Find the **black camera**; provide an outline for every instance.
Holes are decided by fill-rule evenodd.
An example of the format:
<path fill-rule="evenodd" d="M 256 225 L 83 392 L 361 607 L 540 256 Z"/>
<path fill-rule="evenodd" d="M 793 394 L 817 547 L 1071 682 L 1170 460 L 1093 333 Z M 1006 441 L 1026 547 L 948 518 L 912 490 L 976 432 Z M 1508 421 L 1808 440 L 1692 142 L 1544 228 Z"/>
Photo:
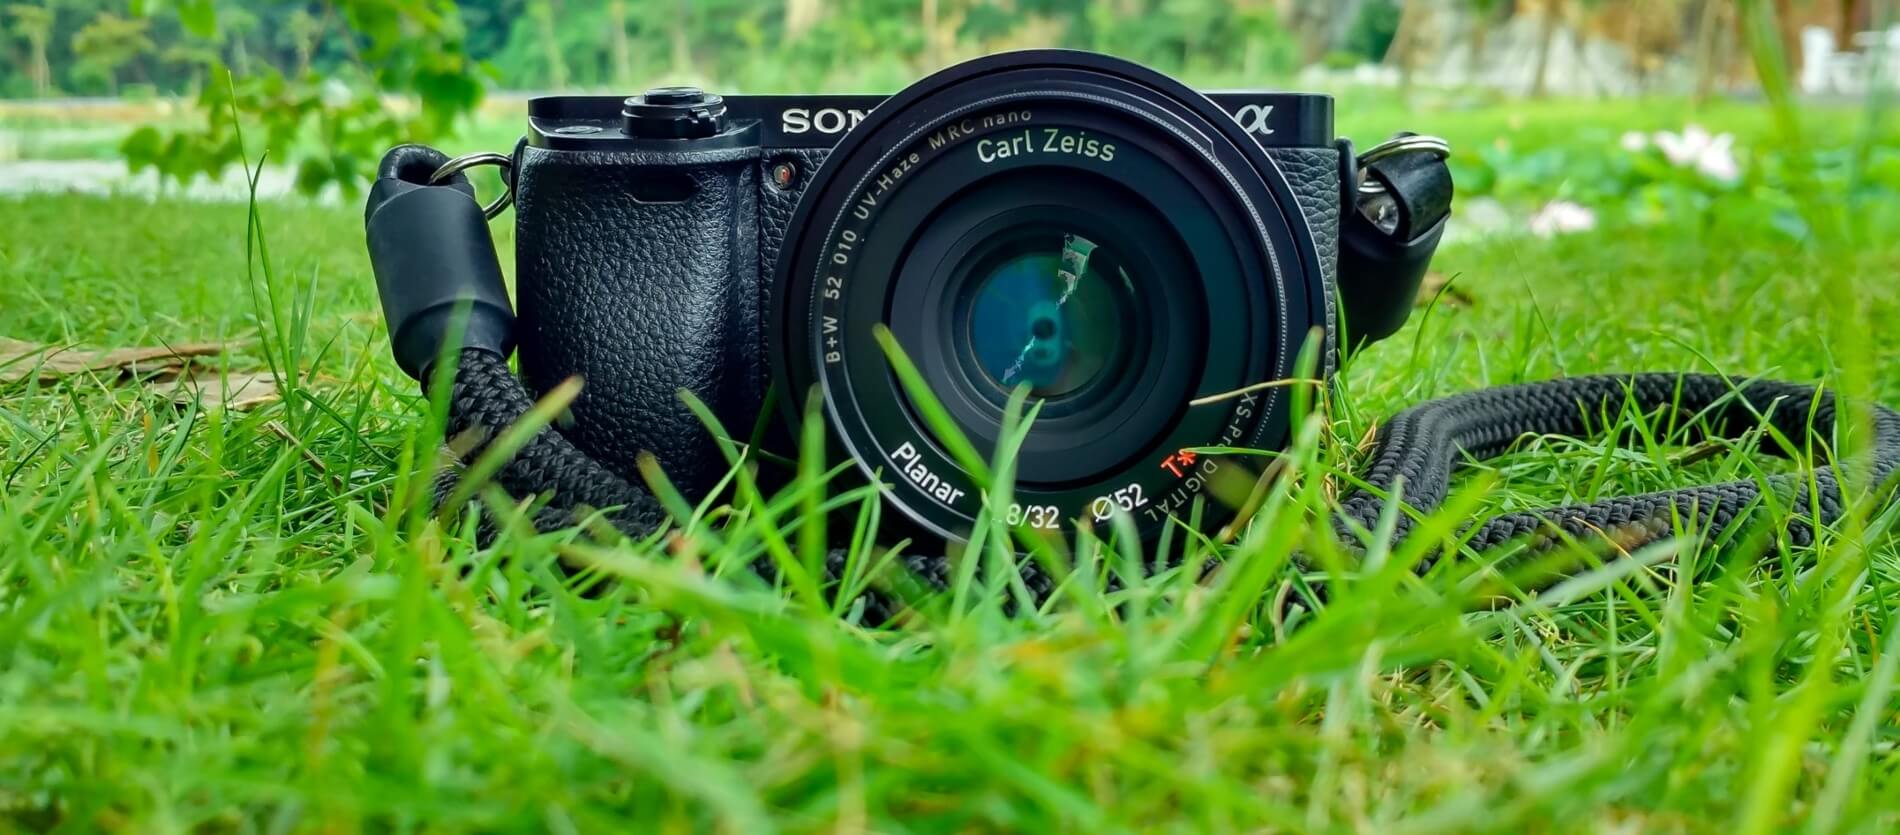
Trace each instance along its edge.
<path fill-rule="evenodd" d="M 895 376 L 880 329 L 912 360 L 961 435 L 985 452 L 1002 441 L 1006 403 L 1022 387 L 1039 410 L 1018 454 L 1010 523 L 1050 529 L 1127 512 L 1148 535 L 1239 468 L 1211 448 L 1277 449 L 1287 443 L 1296 376 L 1328 377 L 1345 349 L 1387 336 L 1403 323 L 1450 209 L 1451 189 L 1440 142 L 1405 136 L 1361 157 L 1333 135 L 1333 99 L 1319 94 L 1198 92 L 1147 68 L 1087 52 L 1037 51 L 996 55 L 942 70 L 894 96 L 723 96 L 671 87 L 628 98 L 557 96 L 530 102 L 530 131 L 512 156 L 518 321 L 467 329 L 506 331 L 529 388 L 538 393 L 576 375 L 586 383 L 560 433 L 607 469 L 633 480 L 640 454 L 651 451 L 677 484 L 702 494 L 730 467 L 678 394 L 687 389 L 708 405 L 735 439 L 753 438 L 773 386 L 787 426 L 816 386 L 833 439 L 915 524 L 949 539 L 966 535 L 986 499 Z M 398 357 L 419 376 L 429 360 L 400 311 L 430 307 L 383 287 Z"/>

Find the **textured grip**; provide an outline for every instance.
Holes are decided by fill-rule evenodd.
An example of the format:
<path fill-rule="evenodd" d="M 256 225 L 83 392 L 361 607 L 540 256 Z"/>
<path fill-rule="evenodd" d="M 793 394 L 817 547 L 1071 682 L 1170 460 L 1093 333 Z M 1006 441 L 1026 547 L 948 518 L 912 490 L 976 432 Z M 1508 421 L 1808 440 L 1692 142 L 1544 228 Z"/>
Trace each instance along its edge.
<path fill-rule="evenodd" d="M 1329 290 L 1336 280 L 1341 190 L 1339 152 L 1330 147 L 1268 148 L 1268 155 L 1280 169 L 1287 181 L 1311 230 L 1314 242 L 1320 256 L 1322 272 Z"/>
<path fill-rule="evenodd" d="M 700 150 L 674 153 L 553 150 L 524 146 L 517 176 L 517 291 L 521 368 L 530 388 L 540 393 L 575 374 L 585 382 L 565 434 L 581 449 L 623 477 L 633 478 L 638 454 L 650 450 L 682 489 L 697 499 L 725 469 L 711 437 L 677 395 L 684 388 L 708 404 L 730 434 L 746 438 L 757 417 L 765 379 L 759 335 L 761 296 L 757 252 L 758 149 Z"/>
<path fill-rule="evenodd" d="M 1279 168 L 1288 183 L 1309 228 L 1320 260 L 1321 279 L 1324 286 L 1325 322 L 1337 322 L 1339 243 L 1339 226 L 1341 206 L 1340 159 L 1338 149 L 1323 147 L 1267 148 L 1267 155 Z M 1326 329 L 1324 371 L 1329 374 L 1338 368 L 1338 350 L 1334 328 Z"/>

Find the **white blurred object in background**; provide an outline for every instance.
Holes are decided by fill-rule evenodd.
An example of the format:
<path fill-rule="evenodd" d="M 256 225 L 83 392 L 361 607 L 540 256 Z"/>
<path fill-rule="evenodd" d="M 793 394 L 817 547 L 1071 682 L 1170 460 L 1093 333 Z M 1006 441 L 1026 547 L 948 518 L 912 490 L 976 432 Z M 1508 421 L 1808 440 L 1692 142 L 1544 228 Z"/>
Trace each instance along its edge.
<path fill-rule="evenodd" d="M 1830 95 L 1861 96 L 1874 86 L 1900 88 L 1900 25 L 1881 31 L 1862 32 L 1852 37 L 1852 50 L 1843 50 L 1831 29 L 1812 25 L 1804 29 L 1801 36 L 1802 58 L 1799 85 L 1804 94 L 1820 96 Z"/>

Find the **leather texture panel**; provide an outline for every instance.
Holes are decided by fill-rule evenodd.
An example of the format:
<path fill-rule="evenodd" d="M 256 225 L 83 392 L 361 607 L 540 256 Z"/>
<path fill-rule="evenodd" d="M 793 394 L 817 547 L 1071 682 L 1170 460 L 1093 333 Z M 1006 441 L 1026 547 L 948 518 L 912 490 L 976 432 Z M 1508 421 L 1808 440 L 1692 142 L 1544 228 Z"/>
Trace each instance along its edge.
<path fill-rule="evenodd" d="M 1335 330 L 1330 324 L 1338 321 L 1337 304 L 1340 206 L 1341 194 L 1339 152 L 1334 148 L 1268 148 L 1268 155 L 1280 169 L 1292 190 L 1311 233 L 1319 258 L 1324 285 L 1327 334 L 1324 363 L 1328 375 L 1338 367 L 1338 349 Z"/>
<path fill-rule="evenodd" d="M 586 383 L 563 432 L 580 448 L 622 476 L 637 482 L 638 454 L 650 450 L 688 496 L 700 497 L 727 468 L 710 435 L 677 396 L 685 388 L 707 403 L 733 437 L 747 437 L 757 417 L 765 380 L 756 334 L 760 331 L 757 149 L 676 153 L 565 151 L 523 147 L 517 173 L 517 289 L 521 371 L 537 395 L 575 374 Z M 632 196 L 659 177 L 689 178 L 693 193 L 679 202 L 642 202 Z"/>

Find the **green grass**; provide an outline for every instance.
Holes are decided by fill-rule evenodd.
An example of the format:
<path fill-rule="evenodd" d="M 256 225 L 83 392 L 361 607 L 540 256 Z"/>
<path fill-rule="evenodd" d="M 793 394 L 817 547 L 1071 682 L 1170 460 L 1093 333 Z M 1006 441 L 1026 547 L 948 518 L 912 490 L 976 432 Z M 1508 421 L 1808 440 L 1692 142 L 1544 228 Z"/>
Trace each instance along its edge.
<path fill-rule="evenodd" d="M 781 496 L 704 515 L 661 544 L 509 530 L 488 550 L 425 515 L 432 410 L 388 359 L 354 207 L 260 206 L 269 259 L 246 257 L 246 208 L 57 195 L 0 201 L 0 336 L 106 345 L 227 338 L 233 365 L 288 364 L 296 379 L 287 401 L 243 414 L 179 408 L 145 390 L 91 378 L 0 389 L 0 827 L 84 831 L 1091 831 L 1120 830 L 1880 832 L 1900 825 L 1893 610 L 1900 574 L 1890 512 L 1857 518 L 1816 546 L 1763 562 L 1684 546 L 1580 573 L 1539 595 L 1476 575 L 1488 558 L 1464 553 L 1413 579 L 1424 539 L 1370 564 L 1332 563 L 1329 606 L 1285 621 L 1275 601 L 1324 568 L 1288 563 L 1292 549 L 1312 549 L 1321 488 L 1380 416 L 1417 400 L 1486 385 L 1608 370 L 1695 369 L 1818 380 L 1899 405 L 1900 207 L 1821 198 L 1804 203 L 1817 237 L 1802 243 L 1719 212 L 1547 241 L 1515 239 L 1455 247 L 1438 264 L 1475 302 L 1436 308 L 1352 364 L 1325 428 L 1310 424 L 1288 460 L 1303 477 L 1276 493 L 1212 578 L 1127 572 L 1115 593 L 1080 578 L 1045 607 L 1006 615 L 987 591 L 1001 551 L 992 547 L 960 596 L 930 600 L 890 629 L 857 625 L 842 602 L 766 587 L 739 569 L 777 537 L 803 557 L 812 541 L 778 533 L 821 507 L 811 478 Z M 1666 437 L 1622 454 L 1590 442 L 1550 441 L 1476 471 L 1440 526 L 1491 510 L 1750 474 L 1745 450 L 1684 466 Z M 879 513 L 873 494 L 842 481 L 825 485 L 839 519 Z M 1078 565 L 1133 565 L 1123 545 L 1082 541 Z M 1446 120 L 1476 135 L 1513 117 L 1488 111 Z M 1627 430 L 1654 428 L 1648 416 L 1620 415 Z"/>

